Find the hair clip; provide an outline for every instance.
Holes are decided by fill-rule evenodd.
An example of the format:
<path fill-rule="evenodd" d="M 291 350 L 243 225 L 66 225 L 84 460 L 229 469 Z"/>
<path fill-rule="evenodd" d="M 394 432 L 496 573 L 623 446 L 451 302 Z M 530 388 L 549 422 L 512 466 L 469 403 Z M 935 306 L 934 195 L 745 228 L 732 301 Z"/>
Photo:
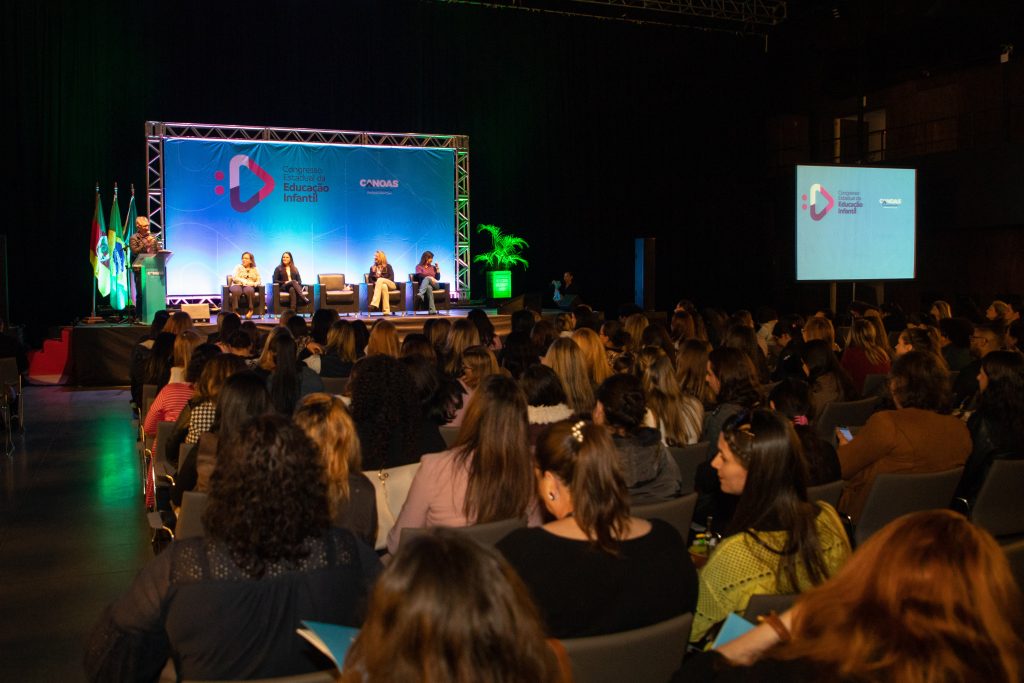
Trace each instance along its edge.
<path fill-rule="evenodd" d="M 747 435 L 752 438 L 756 437 L 756 434 L 752 430 L 750 422 L 742 424 L 738 427 L 738 431 Z"/>
<path fill-rule="evenodd" d="M 582 428 L 586 425 L 585 421 L 581 420 L 574 424 L 571 430 L 571 434 L 577 443 L 583 443 L 584 439 Z"/>

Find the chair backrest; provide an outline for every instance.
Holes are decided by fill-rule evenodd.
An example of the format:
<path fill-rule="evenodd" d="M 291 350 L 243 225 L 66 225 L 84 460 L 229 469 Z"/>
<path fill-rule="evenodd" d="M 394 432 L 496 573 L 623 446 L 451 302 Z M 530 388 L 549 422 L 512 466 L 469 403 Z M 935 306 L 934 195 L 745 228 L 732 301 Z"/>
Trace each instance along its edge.
<path fill-rule="evenodd" d="M 842 402 L 834 402 L 827 404 L 815 425 L 818 436 L 829 443 L 835 443 L 834 431 L 836 427 L 841 425 L 848 426 L 859 426 L 864 424 L 874 411 L 878 401 L 878 397 L 869 397 L 861 400 Z"/>
<path fill-rule="evenodd" d="M 205 536 L 205 528 L 202 521 L 202 517 L 208 504 L 208 494 L 192 491 L 187 491 L 183 494 L 181 507 L 178 516 L 175 532 L 175 540 L 182 540 L 188 538 Z"/>
<path fill-rule="evenodd" d="M 791 593 L 787 594 L 758 594 L 751 596 L 746 609 L 743 615 L 746 620 L 756 624 L 758 617 L 765 616 L 774 611 L 778 614 L 782 614 L 792 606 L 799 594 L 797 593 Z"/>
<path fill-rule="evenodd" d="M 192 451 L 198 447 L 198 443 L 183 443 L 179 445 L 179 450 L 176 471 L 180 471 L 182 465 Z"/>
<path fill-rule="evenodd" d="M 664 502 L 631 507 L 631 512 L 634 516 L 646 519 L 661 519 L 669 523 L 678 530 L 684 542 L 688 539 L 691 524 L 698 496 L 695 491 L 679 498 Z"/>
<path fill-rule="evenodd" d="M 324 387 L 325 392 L 332 394 L 340 395 L 343 394 L 349 381 L 349 377 L 321 377 Z"/>
<path fill-rule="evenodd" d="M 1024 592 L 1024 539 L 1022 539 L 1001 547 L 1006 555 L 1009 562 L 1011 571 L 1020 589 Z"/>
<path fill-rule="evenodd" d="M 1024 534 L 1024 514 L 1021 510 L 1021 499 L 1024 495 L 1024 459 L 1000 459 L 993 462 L 981 487 L 971 512 L 972 521 L 997 537 Z"/>
<path fill-rule="evenodd" d="M 451 530 L 462 534 L 481 545 L 491 547 L 514 530 L 525 527 L 527 523 L 526 518 L 513 518 L 493 522 L 462 527 L 453 527 Z M 412 538 L 429 532 L 429 528 L 416 528 L 406 527 L 401 530 L 400 544 L 405 542 Z"/>
<path fill-rule="evenodd" d="M 318 282 L 322 288 L 332 290 L 342 290 L 345 286 L 345 274 L 318 274 Z"/>
<path fill-rule="evenodd" d="M 0 383 L 9 384 L 14 386 L 19 390 L 21 386 L 21 376 L 19 372 L 16 358 L 10 357 L 6 358 L 0 358 Z"/>
<path fill-rule="evenodd" d="M 163 421 L 158 423 L 157 428 L 156 444 L 157 450 L 154 461 L 173 465 L 167 455 L 167 446 L 170 439 L 174 432 L 176 423 L 169 421 Z"/>
<path fill-rule="evenodd" d="M 695 444 L 679 447 L 670 447 L 670 452 L 677 465 L 681 476 L 682 488 L 682 493 L 687 494 L 695 491 L 695 477 L 698 466 L 706 461 L 709 444 L 708 442 L 700 442 Z"/>
<path fill-rule="evenodd" d="M 668 681 L 681 664 L 687 645 L 693 618 L 691 612 L 669 620 L 645 627 L 619 633 L 590 637 L 567 639 L 561 641 L 571 662 L 575 683 L 620 683 L 624 681 L 648 681 L 655 682 Z"/>
<path fill-rule="evenodd" d="M 868 374 L 865 378 L 863 388 L 861 393 L 863 397 L 876 397 L 882 394 L 883 387 L 888 380 L 889 374 Z"/>
<path fill-rule="evenodd" d="M 447 447 L 451 448 L 454 444 L 458 435 L 460 427 L 456 426 L 443 425 L 439 427 L 440 434 L 444 440 Z"/>
<path fill-rule="evenodd" d="M 158 391 L 157 385 L 153 384 L 144 384 L 142 388 L 142 404 L 140 407 L 141 421 L 144 421 L 147 413 L 155 399 Z"/>
<path fill-rule="evenodd" d="M 846 483 L 843 479 L 833 482 L 821 485 L 808 487 L 807 492 L 808 500 L 812 502 L 822 501 L 827 503 L 834 508 L 838 507 L 839 499 Z"/>
<path fill-rule="evenodd" d="M 855 545 L 859 546 L 871 535 L 896 518 L 917 511 L 948 508 L 963 471 L 962 467 L 938 473 L 908 474 L 884 473 L 876 476 L 854 532 Z"/>
<path fill-rule="evenodd" d="M 301 674 L 289 675 L 279 677 L 255 679 L 248 679 L 249 683 L 336 683 L 338 672 L 336 669 Z M 184 679 L 183 683 L 226 683 L 228 681 Z"/>

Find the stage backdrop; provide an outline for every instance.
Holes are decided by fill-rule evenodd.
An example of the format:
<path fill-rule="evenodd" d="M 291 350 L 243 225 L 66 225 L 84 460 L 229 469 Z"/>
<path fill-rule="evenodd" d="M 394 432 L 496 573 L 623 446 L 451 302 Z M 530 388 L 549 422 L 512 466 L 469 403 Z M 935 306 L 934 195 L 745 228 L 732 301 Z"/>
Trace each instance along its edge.
<path fill-rule="evenodd" d="M 223 141 L 219 140 L 167 139 L 164 144 L 165 245 L 175 253 L 168 266 L 168 295 L 219 295 L 226 277 L 240 261 L 242 251 L 253 251 L 264 283 L 269 283 L 282 251 L 291 251 L 305 283 L 315 283 L 317 273 L 345 273 L 349 282 L 360 282 L 372 263 L 375 249 L 383 250 L 400 281 L 413 271 L 423 251 L 432 250 L 444 280 L 453 282 L 456 226 L 454 194 L 455 174 L 454 149 Z"/>

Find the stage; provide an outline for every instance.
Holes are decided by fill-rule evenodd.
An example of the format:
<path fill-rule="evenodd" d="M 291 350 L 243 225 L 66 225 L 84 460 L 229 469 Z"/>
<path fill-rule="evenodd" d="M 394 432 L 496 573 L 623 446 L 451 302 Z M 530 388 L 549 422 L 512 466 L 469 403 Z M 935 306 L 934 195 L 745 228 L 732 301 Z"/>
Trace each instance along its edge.
<path fill-rule="evenodd" d="M 132 348 L 148 331 L 148 325 L 99 323 L 65 328 L 61 342 L 48 342 L 43 351 L 35 353 L 31 359 L 29 374 L 31 384 L 65 384 L 79 386 L 123 386 L 129 384 L 129 361 Z M 362 314 L 358 316 L 342 316 L 342 319 L 361 320 L 369 326 L 384 318 L 395 324 L 401 338 L 410 333 L 422 332 L 425 321 L 434 317 L 451 318 L 465 317 L 471 309 L 453 309 L 441 315 L 416 314 L 387 316 Z M 500 336 L 510 332 L 511 316 L 498 314 L 495 309 L 484 309 Z M 216 315 L 209 323 L 197 323 L 195 329 L 201 334 L 207 335 L 216 331 Z M 269 330 L 277 324 L 276 316 L 251 319 L 262 329 Z"/>

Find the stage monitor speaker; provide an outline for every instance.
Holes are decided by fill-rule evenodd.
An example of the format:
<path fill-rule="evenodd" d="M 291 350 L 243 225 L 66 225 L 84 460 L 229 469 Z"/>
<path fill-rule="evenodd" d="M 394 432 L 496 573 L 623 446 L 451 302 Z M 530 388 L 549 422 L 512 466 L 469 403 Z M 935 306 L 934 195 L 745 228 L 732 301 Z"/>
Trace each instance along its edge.
<path fill-rule="evenodd" d="M 634 303 L 646 311 L 655 309 L 655 238 L 635 238 L 634 280 Z"/>
<path fill-rule="evenodd" d="M 526 309 L 534 310 L 538 312 L 542 310 L 542 295 L 535 293 L 529 293 L 510 299 L 509 301 L 498 306 L 497 311 L 498 315 L 509 315 L 515 312 Z"/>
<path fill-rule="evenodd" d="M 208 303 L 203 303 L 199 304 L 181 304 L 181 311 L 186 313 L 194 320 L 210 320 L 210 307 Z"/>

